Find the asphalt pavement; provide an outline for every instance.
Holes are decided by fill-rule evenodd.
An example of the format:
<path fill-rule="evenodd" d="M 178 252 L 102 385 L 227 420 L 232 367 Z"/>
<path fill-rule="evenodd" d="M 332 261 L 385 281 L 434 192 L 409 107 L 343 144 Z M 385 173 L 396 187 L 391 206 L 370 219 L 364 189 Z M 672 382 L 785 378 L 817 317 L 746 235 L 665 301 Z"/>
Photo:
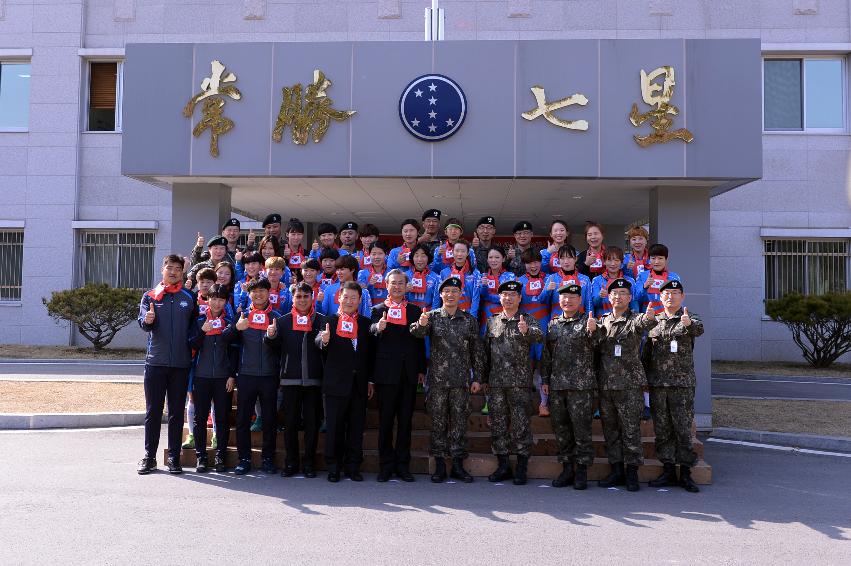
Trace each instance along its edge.
<path fill-rule="evenodd" d="M 708 442 L 705 457 L 714 467 L 714 484 L 693 495 L 675 487 L 661 492 L 644 486 L 638 493 L 589 487 L 586 492 L 552 488 L 543 480 L 521 487 L 477 481 L 473 484 L 432 484 L 422 475 L 412 484 L 375 482 L 374 474 L 366 474 L 366 482 L 330 484 L 321 477 L 312 480 L 255 474 L 238 478 L 230 474 L 136 475 L 135 466 L 142 453 L 142 428 L 103 430 L 0 433 L 0 454 L 5 454 L 0 493 L 0 564 L 93 563 L 147 564 L 159 562 L 200 563 L 394 564 L 566 564 L 609 563 L 756 564 L 851 564 L 851 458 L 774 451 Z"/>
<path fill-rule="evenodd" d="M 141 382 L 144 374 L 144 362 L 134 360 L 121 361 L 79 360 L 24 360 L 0 359 L 0 380 L 59 381 L 91 380 L 96 381 L 126 381 Z"/>
<path fill-rule="evenodd" d="M 790 399 L 833 400 L 851 401 L 851 378 L 807 377 L 797 377 L 754 375 L 726 374 L 712 374 L 712 396 L 725 396 Z"/>

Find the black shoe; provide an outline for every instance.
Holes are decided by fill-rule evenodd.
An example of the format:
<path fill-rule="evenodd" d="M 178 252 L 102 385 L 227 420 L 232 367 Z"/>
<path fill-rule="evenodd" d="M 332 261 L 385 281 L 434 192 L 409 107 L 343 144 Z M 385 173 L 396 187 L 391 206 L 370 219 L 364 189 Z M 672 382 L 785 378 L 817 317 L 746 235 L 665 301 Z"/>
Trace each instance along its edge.
<path fill-rule="evenodd" d="M 336 483 L 340 481 L 340 474 L 339 470 L 329 470 L 327 476 L 327 480 L 332 483 Z"/>
<path fill-rule="evenodd" d="M 598 482 L 599 487 L 606 488 L 623 485 L 625 485 L 626 481 L 624 466 L 622 462 L 611 464 L 612 471 L 606 478 Z"/>
<path fill-rule="evenodd" d="M 452 466 L 450 472 L 450 477 L 461 481 L 465 483 L 472 483 L 474 480 L 473 476 L 466 471 L 463 466 L 463 458 L 459 457 L 453 457 Z"/>
<path fill-rule="evenodd" d="M 196 473 L 206 473 L 208 470 L 208 459 L 206 455 L 197 458 L 196 467 Z"/>
<path fill-rule="evenodd" d="M 277 469 L 272 459 L 270 458 L 263 459 L 261 468 L 264 473 L 269 474 L 273 474 L 277 473 Z"/>
<path fill-rule="evenodd" d="M 517 464 L 515 468 L 513 481 L 514 485 L 525 485 L 527 482 L 527 469 L 529 460 L 529 456 L 517 455 Z"/>
<path fill-rule="evenodd" d="M 498 467 L 493 473 L 488 476 L 488 480 L 494 483 L 501 482 L 508 479 L 511 479 L 513 476 L 509 461 L 509 455 L 497 455 L 498 463 Z"/>
<path fill-rule="evenodd" d="M 691 476 L 690 467 L 684 465 L 680 465 L 680 475 L 678 485 L 683 488 L 687 491 L 691 493 L 698 493 L 700 490 L 696 484 Z"/>
<path fill-rule="evenodd" d="M 222 473 L 226 471 L 226 467 L 224 462 L 224 458 L 216 454 L 214 462 L 214 468 L 215 472 Z"/>
<path fill-rule="evenodd" d="M 184 472 L 180 463 L 179 457 L 168 457 L 166 463 L 168 470 L 169 474 L 180 474 Z"/>
<path fill-rule="evenodd" d="M 583 490 L 587 489 L 587 466 L 583 464 L 577 464 L 576 467 L 575 476 L 573 486 L 574 490 Z"/>
<path fill-rule="evenodd" d="M 286 464 L 281 472 L 281 477 L 291 477 L 295 475 L 298 471 L 298 466 L 293 464 Z"/>
<path fill-rule="evenodd" d="M 313 464 L 305 464 L 303 467 L 303 473 L 306 478 L 316 478 L 317 476 L 315 468 Z"/>
<path fill-rule="evenodd" d="M 663 470 L 657 478 L 648 482 L 648 486 L 656 488 L 676 485 L 676 466 L 672 463 L 663 463 Z"/>
<path fill-rule="evenodd" d="M 625 474 L 626 480 L 627 491 L 633 492 L 638 491 L 640 487 L 638 479 L 638 465 L 634 464 L 626 465 L 626 470 Z"/>
<path fill-rule="evenodd" d="M 351 470 L 346 474 L 352 481 L 357 482 L 362 482 L 364 479 L 362 474 L 358 469 L 354 469 L 352 470 Z"/>
<path fill-rule="evenodd" d="M 563 469 L 559 476 L 552 481 L 552 486 L 558 488 L 565 487 L 573 484 L 575 476 L 572 462 L 563 462 Z"/>
<path fill-rule="evenodd" d="M 398 478 L 405 482 L 415 482 L 415 477 L 410 473 L 409 469 L 405 467 L 406 468 L 397 468 L 395 473 Z"/>
<path fill-rule="evenodd" d="M 140 475 L 145 475 L 149 474 L 157 469 L 157 463 L 155 458 L 145 457 L 139 461 L 137 469 L 137 473 Z"/>
<path fill-rule="evenodd" d="M 383 469 L 378 472 L 377 478 L 376 478 L 378 482 L 383 483 L 388 482 L 392 475 L 392 471 L 388 469 Z"/>
<path fill-rule="evenodd" d="M 234 472 L 235 475 L 242 475 L 246 474 L 252 470 L 251 462 L 248 460 L 240 460 L 237 466 L 235 467 Z"/>
<path fill-rule="evenodd" d="M 435 460 L 435 470 L 431 477 L 431 482 L 436 483 L 440 483 L 447 479 L 447 475 L 445 459 L 442 457 L 436 457 Z"/>

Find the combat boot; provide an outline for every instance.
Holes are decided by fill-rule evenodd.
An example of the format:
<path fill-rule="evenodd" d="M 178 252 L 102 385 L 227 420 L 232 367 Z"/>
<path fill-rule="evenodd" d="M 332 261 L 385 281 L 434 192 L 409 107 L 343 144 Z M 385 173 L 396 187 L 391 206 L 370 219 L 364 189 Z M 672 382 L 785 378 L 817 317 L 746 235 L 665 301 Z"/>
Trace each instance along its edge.
<path fill-rule="evenodd" d="M 634 464 L 626 465 L 626 482 L 627 490 L 631 492 L 639 491 L 640 487 L 638 479 L 638 465 Z"/>
<path fill-rule="evenodd" d="M 558 488 L 565 487 L 574 483 L 574 472 L 572 462 L 563 462 L 563 469 L 559 476 L 552 481 L 552 486 Z"/>
<path fill-rule="evenodd" d="M 464 483 L 472 483 L 474 480 L 472 476 L 464 469 L 463 464 L 463 458 L 459 457 L 453 457 L 452 465 L 450 473 L 450 477 L 461 481 Z"/>
<path fill-rule="evenodd" d="M 682 487 L 687 491 L 691 493 L 698 493 L 700 490 L 691 477 L 690 466 L 680 465 L 680 475 L 678 484 Z"/>
<path fill-rule="evenodd" d="M 606 488 L 617 486 L 624 485 L 626 481 L 624 467 L 622 461 L 611 465 L 612 471 L 606 478 L 598 482 L 599 487 Z"/>
<path fill-rule="evenodd" d="M 515 473 L 513 481 L 514 485 L 525 485 L 527 482 L 527 470 L 528 466 L 529 456 L 517 455 L 517 464 L 515 469 Z"/>
<path fill-rule="evenodd" d="M 676 469 L 674 463 L 664 463 L 662 473 L 655 479 L 648 482 L 648 486 L 657 488 L 661 487 L 672 486 L 676 484 Z"/>
<path fill-rule="evenodd" d="M 436 457 L 435 460 L 435 470 L 431 477 L 431 482 L 436 483 L 441 483 L 447 478 L 447 474 L 445 460 L 443 457 Z"/>
<path fill-rule="evenodd" d="M 583 464 L 577 464 L 576 466 L 575 477 L 573 487 L 576 490 L 583 490 L 587 489 L 587 466 Z"/>
<path fill-rule="evenodd" d="M 493 473 L 488 476 L 488 481 L 496 483 L 512 478 L 513 476 L 509 461 L 509 455 L 497 455 L 498 463 L 498 467 Z"/>

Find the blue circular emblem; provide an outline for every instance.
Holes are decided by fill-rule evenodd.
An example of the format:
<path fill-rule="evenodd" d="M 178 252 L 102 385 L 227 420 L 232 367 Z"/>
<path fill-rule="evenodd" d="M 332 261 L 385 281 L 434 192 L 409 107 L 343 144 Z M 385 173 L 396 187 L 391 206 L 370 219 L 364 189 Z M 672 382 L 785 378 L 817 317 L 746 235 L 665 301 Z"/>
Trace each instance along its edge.
<path fill-rule="evenodd" d="M 458 131 L 465 120 L 467 104 L 465 95 L 460 86 L 448 77 L 437 74 L 428 74 L 414 79 L 401 94 L 399 107 L 400 119 L 409 133 L 422 140 L 432 142 L 446 139 Z"/>

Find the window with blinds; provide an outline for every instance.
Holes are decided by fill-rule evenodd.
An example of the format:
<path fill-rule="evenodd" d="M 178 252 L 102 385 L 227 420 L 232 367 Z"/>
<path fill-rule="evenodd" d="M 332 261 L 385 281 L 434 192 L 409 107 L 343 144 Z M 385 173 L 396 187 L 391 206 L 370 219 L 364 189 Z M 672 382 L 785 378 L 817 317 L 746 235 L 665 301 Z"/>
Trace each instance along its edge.
<path fill-rule="evenodd" d="M 106 283 L 112 287 L 135 288 L 150 288 L 154 277 L 154 264 L 155 236 L 154 232 L 120 232 L 86 231 L 81 233 L 81 253 L 83 283 Z"/>
<path fill-rule="evenodd" d="M 118 108 L 119 71 L 120 65 L 116 62 L 90 62 L 89 67 L 88 120 L 87 131 L 116 131 L 119 113 Z"/>
<path fill-rule="evenodd" d="M 849 240 L 765 239 L 764 244 L 765 270 L 765 300 L 778 299 L 789 293 L 797 293 L 807 295 L 816 295 L 832 292 L 848 290 L 849 248 Z"/>

